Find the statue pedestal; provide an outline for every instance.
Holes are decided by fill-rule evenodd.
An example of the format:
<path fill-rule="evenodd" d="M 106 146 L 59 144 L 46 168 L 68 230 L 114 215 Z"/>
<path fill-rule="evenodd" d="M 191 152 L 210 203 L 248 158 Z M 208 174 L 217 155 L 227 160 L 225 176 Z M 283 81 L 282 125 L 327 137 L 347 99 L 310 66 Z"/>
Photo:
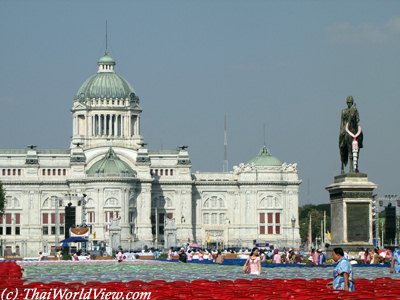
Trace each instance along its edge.
<path fill-rule="evenodd" d="M 349 251 L 360 251 L 360 248 L 373 248 L 372 211 L 372 206 L 373 190 L 378 186 L 369 181 L 367 175 L 362 173 L 353 173 L 336 176 L 333 183 L 325 188 L 330 193 L 331 213 L 331 239 L 332 247 L 341 247 Z"/>

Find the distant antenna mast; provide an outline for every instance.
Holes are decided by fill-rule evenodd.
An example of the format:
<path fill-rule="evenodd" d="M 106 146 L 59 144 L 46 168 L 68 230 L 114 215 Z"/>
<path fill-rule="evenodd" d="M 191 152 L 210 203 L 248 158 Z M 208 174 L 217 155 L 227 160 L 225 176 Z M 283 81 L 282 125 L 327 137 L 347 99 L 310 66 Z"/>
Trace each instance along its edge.
<path fill-rule="evenodd" d="M 263 126 L 263 130 L 264 140 L 264 146 L 266 146 L 266 126 L 264 122 Z"/>
<path fill-rule="evenodd" d="M 105 40 L 106 44 L 106 53 L 108 53 L 108 32 L 107 19 L 106 22 L 106 29 L 105 27 L 106 33 L 106 42 Z"/>
<path fill-rule="evenodd" d="M 223 168 L 223 172 L 228 172 L 228 152 L 227 135 L 227 122 L 226 113 L 224 116 L 224 157 Z"/>

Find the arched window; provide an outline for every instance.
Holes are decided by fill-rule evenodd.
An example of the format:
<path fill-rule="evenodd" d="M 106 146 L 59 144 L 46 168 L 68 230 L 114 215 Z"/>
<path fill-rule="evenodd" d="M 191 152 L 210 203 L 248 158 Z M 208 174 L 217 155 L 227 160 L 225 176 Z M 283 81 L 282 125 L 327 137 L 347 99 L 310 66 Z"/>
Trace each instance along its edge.
<path fill-rule="evenodd" d="M 167 197 L 166 199 L 165 197 L 166 207 L 171 208 L 172 206 L 172 200 L 171 199 Z"/>
<path fill-rule="evenodd" d="M 119 204 L 118 200 L 115 198 L 110 198 L 105 201 L 105 206 L 107 207 L 111 207 L 118 206 Z"/>
<path fill-rule="evenodd" d="M 50 208 L 51 206 L 51 202 L 49 198 L 48 198 L 44 200 L 42 204 L 42 208 Z"/>
<path fill-rule="evenodd" d="M 11 206 L 14 208 L 19 208 L 20 206 L 20 202 L 15 196 L 12 200 L 13 205 Z"/>
<path fill-rule="evenodd" d="M 91 198 L 89 198 L 86 203 L 86 207 L 91 207 L 89 208 L 94 207 L 94 200 Z"/>

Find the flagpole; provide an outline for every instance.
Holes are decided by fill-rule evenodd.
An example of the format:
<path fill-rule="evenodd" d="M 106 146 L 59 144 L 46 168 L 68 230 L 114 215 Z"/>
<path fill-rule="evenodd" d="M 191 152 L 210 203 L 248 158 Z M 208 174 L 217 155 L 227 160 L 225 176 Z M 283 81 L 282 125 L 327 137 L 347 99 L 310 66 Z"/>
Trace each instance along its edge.
<path fill-rule="evenodd" d="M 321 239 L 320 244 L 321 242 L 321 247 L 318 248 L 322 248 L 322 246 L 324 243 L 324 233 L 323 229 L 324 231 L 323 224 L 323 220 L 321 220 Z"/>
<path fill-rule="evenodd" d="M 312 222 L 312 217 L 310 213 L 309 228 L 308 236 L 309 248 L 310 252 L 312 248 L 312 224 L 311 226 Z"/>
<path fill-rule="evenodd" d="M 324 245 L 327 243 L 326 238 L 326 212 L 324 209 L 324 232 L 323 230 L 324 238 Z"/>

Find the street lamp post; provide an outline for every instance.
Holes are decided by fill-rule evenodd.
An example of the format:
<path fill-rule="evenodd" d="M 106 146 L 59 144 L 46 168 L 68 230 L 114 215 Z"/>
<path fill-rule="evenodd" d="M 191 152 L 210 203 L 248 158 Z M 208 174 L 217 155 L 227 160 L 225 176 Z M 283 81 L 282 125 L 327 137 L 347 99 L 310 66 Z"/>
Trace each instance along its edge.
<path fill-rule="evenodd" d="M 225 220 L 227 225 L 227 244 L 225 248 L 229 248 L 229 235 L 230 221 L 227 217 Z"/>
<path fill-rule="evenodd" d="M 4 256 L 5 250 L 4 252 L 5 248 L 5 244 L 6 240 L 4 239 L 2 239 L 0 240 L 1 244 L 1 256 Z"/>
<path fill-rule="evenodd" d="M 56 247 L 59 243 L 60 227 L 59 209 L 59 199 L 56 195 L 55 197 L 53 197 L 55 208 L 55 245 Z"/>
<path fill-rule="evenodd" d="M 295 227 L 296 219 L 293 215 L 291 219 L 292 229 L 292 247 L 295 248 L 294 235 L 294 231 Z"/>
<path fill-rule="evenodd" d="M 81 200 L 78 201 L 78 206 L 80 203 L 81 207 L 81 227 L 87 227 L 86 221 L 87 223 L 86 216 L 87 212 L 86 211 L 86 207 L 87 201 L 86 199 L 87 195 L 85 194 L 83 194 Z M 86 248 L 86 242 L 83 242 L 82 245 L 82 250 L 83 254 L 87 254 L 86 253 L 87 246 Z"/>

